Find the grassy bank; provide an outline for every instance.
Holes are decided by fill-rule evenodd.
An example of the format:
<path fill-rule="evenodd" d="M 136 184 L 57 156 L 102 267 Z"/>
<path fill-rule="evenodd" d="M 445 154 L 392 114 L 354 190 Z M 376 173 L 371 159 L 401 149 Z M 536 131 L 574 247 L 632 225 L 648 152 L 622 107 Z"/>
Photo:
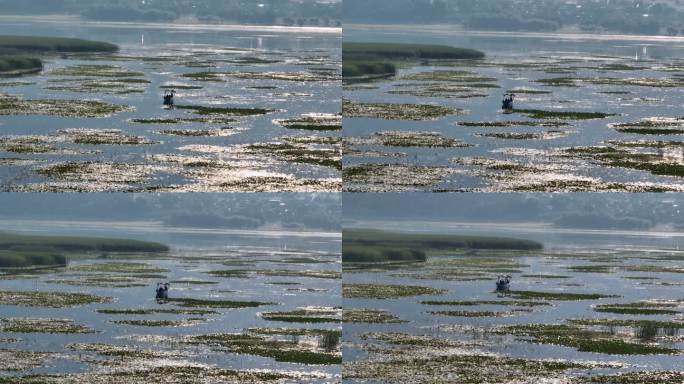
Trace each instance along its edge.
<path fill-rule="evenodd" d="M 0 268 L 23 268 L 66 265 L 69 259 L 76 255 L 126 252 L 149 253 L 164 252 L 168 251 L 168 246 L 158 243 L 121 239 L 50 236 L 40 236 L 22 235 L 7 233 L 0 233 Z"/>
<path fill-rule="evenodd" d="M 475 50 L 441 45 L 417 44 L 385 43 L 343 43 L 343 78 L 348 79 L 377 78 L 394 76 L 397 70 L 396 61 L 420 60 L 449 60 L 480 59 L 485 57 L 484 53 Z"/>
<path fill-rule="evenodd" d="M 0 35 L 0 53 L 5 54 L 28 53 L 36 54 L 59 53 L 86 52 L 114 52 L 118 51 L 118 46 L 110 43 L 101 42 L 70 38 L 26 36 Z"/>
<path fill-rule="evenodd" d="M 475 59 L 481 59 L 485 57 L 484 53 L 476 50 L 464 48 L 460 48 L 443 45 L 421 44 L 385 43 L 367 43 L 349 42 L 343 44 L 343 54 L 344 60 L 375 60 L 379 59 L 394 60 L 452 60 Z"/>
<path fill-rule="evenodd" d="M 343 262 L 374 262 L 397 261 L 425 261 L 429 251 L 444 251 L 470 249 L 507 250 L 538 250 L 543 248 L 542 244 L 528 240 L 509 238 L 448 235 L 418 234 L 395 233 L 372 230 L 354 229 L 344 229 L 343 234 Z"/>
<path fill-rule="evenodd" d="M 0 56 L 0 75 L 18 75 L 27 73 L 40 72 L 43 68 L 42 60 L 35 58 L 19 56 Z"/>

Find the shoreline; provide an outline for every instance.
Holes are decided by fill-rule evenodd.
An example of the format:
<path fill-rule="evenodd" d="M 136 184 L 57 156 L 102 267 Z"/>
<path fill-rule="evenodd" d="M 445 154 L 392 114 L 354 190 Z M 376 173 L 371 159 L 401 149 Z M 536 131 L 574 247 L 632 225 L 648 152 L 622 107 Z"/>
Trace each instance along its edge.
<path fill-rule="evenodd" d="M 493 31 L 465 30 L 459 25 L 437 24 L 418 24 L 412 25 L 390 24 L 380 24 L 348 23 L 343 26 L 351 30 L 362 31 L 389 32 L 436 33 L 447 35 L 457 35 L 475 37 L 494 37 L 552 39 L 573 40 L 616 41 L 634 41 L 684 43 L 684 36 L 648 35 L 612 34 L 595 34 L 587 32 L 509 32 Z"/>
<path fill-rule="evenodd" d="M 242 24 L 213 24 L 191 23 L 183 23 L 173 22 L 169 23 L 151 22 L 134 22 L 92 21 L 84 20 L 77 16 L 63 15 L 43 15 L 39 16 L 35 15 L 0 15 L 0 22 L 6 23 L 11 22 L 15 22 L 57 24 L 72 26 L 76 25 L 88 27 L 123 28 L 138 29 L 136 28 L 183 30 L 228 31 L 274 32 L 298 34 L 306 33 L 342 35 L 342 27 L 310 27 L 274 26 Z"/>

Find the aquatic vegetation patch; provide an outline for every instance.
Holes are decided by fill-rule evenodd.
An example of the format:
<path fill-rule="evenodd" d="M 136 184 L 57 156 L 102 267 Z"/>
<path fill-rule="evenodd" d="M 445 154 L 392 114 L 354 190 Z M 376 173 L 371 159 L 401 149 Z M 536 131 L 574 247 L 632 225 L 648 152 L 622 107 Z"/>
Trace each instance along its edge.
<path fill-rule="evenodd" d="M 473 127 L 494 128 L 501 127 L 499 128 L 518 127 L 522 126 L 527 127 L 561 127 L 570 125 L 569 123 L 560 121 L 555 122 L 525 121 L 484 121 L 480 122 L 458 122 L 458 126 Z"/>
<path fill-rule="evenodd" d="M 436 105 L 424 104 L 403 104 L 381 103 L 359 103 L 344 99 L 343 102 L 343 116 L 346 118 L 372 118 L 392 120 L 412 120 L 416 121 L 425 120 L 432 120 L 451 115 L 460 115 L 465 113 L 464 110 Z"/>
<path fill-rule="evenodd" d="M 469 71 L 437 70 L 438 71 L 426 72 L 421 72 L 402 76 L 398 80 L 411 81 L 449 82 L 470 83 L 479 83 L 498 82 L 497 78 L 488 77 L 479 75 L 477 73 Z"/>
<path fill-rule="evenodd" d="M 191 344 L 199 344 L 213 346 L 230 353 L 247 354 L 271 358 L 277 361 L 315 365 L 323 365 L 340 364 L 342 360 L 341 354 L 336 350 L 337 346 L 327 351 L 317 346 L 313 347 L 295 340 L 286 341 L 269 338 L 252 334 L 210 334 L 189 337 L 185 342 Z"/>
<path fill-rule="evenodd" d="M 273 305 L 276 303 L 267 302 L 249 301 L 220 300 L 185 298 L 178 298 L 174 297 L 168 299 L 169 302 L 177 306 L 187 308 L 187 307 L 196 308 L 218 308 L 227 309 L 250 308 L 254 308 L 267 305 Z"/>
<path fill-rule="evenodd" d="M 243 130 L 243 129 L 227 127 L 211 129 L 168 129 L 159 131 L 158 133 L 166 135 L 176 136 L 191 137 L 226 137 L 231 136 L 237 134 Z"/>
<path fill-rule="evenodd" d="M 342 119 L 341 115 L 331 114 L 309 113 L 311 114 L 305 114 L 298 118 L 282 120 L 274 120 L 274 123 L 288 129 L 296 129 L 316 131 L 338 131 L 342 129 Z"/>
<path fill-rule="evenodd" d="M 294 140 L 288 140 L 284 137 L 281 142 L 263 143 L 250 144 L 246 146 L 246 150 L 254 154 L 272 155 L 289 162 L 307 164 L 335 168 L 341 171 L 342 167 L 342 160 L 341 146 L 337 145 L 322 148 L 315 145 L 299 144 Z"/>
<path fill-rule="evenodd" d="M 10 305 L 26 307 L 38 307 L 61 308 L 66 308 L 98 303 L 99 304 L 111 302 L 111 298 L 89 294 L 69 292 L 13 291 L 0 291 L 0 305 Z"/>
<path fill-rule="evenodd" d="M 510 296 L 516 299 L 532 300 L 537 299 L 552 301 L 568 301 L 591 300 L 597 300 L 605 298 L 615 298 L 620 296 L 612 295 L 585 293 L 552 292 L 530 291 L 526 291 L 510 290 Z"/>
<path fill-rule="evenodd" d="M 349 192 L 362 191 L 403 191 L 416 190 L 427 187 L 432 187 L 442 182 L 445 177 L 455 172 L 455 170 L 445 167 L 415 166 L 411 165 L 391 164 L 362 164 L 343 168 L 343 172 L 344 190 Z"/>
<path fill-rule="evenodd" d="M 601 119 L 617 115 L 612 113 L 594 112 L 564 111 L 560 110 L 558 111 L 554 111 L 531 109 L 514 109 L 513 112 L 527 115 L 531 118 L 536 119 L 548 119 L 571 120 L 578 120 Z"/>
<path fill-rule="evenodd" d="M 98 145 L 145 145 L 158 144 L 158 142 L 148 139 L 143 136 L 134 136 L 126 134 L 117 129 L 93 129 L 81 128 L 79 129 L 64 129 L 57 132 L 58 136 L 77 144 Z"/>
<path fill-rule="evenodd" d="M 216 82 L 225 82 L 228 78 L 232 78 L 246 80 L 256 80 L 263 81 L 267 80 L 282 81 L 305 82 L 328 82 L 340 80 L 338 75 L 325 72 L 261 72 L 205 72 L 185 73 L 180 76 L 197 81 Z"/>
<path fill-rule="evenodd" d="M 569 325 L 528 324 L 524 325 L 507 326 L 500 328 L 498 332 L 505 334 L 511 334 L 523 338 L 531 338 L 530 341 L 535 343 L 559 345 L 574 348 L 581 352 L 587 352 L 617 355 L 639 355 L 662 354 L 678 354 L 680 350 L 643 343 L 636 343 L 625 340 L 609 332 L 592 331 Z"/>
<path fill-rule="evenodd" d="M 594 311 L 599 312 L 623 314 L 646 315 L 673 315 L 681 313 L 680 311 L 676 309 L 677 305 L 672 303 L 650 302 L 646 301 L 645 302 L 606 304 L 598 304 L 593 307 Z"/>
<path fill-rule="evenodd" d="M 30 370 L 41 366 L 54 357 L 54 354 L 46 352 L 38 352 L 9 349 L 0 349 L 0 372 L 21 372 Z M 5 380 L 5 377 L 0 380 Z"/>
<path fill-rule="evenodd" d="M 566 137 L 571 133 L 568 131 L 552 130 L 545 132 L 510 132 L 488 133 L 478 134 L 477 136 L 500 139 L 513 140 L 551 140 Z"/>
<path fill-rule="evenodd" d="M 41 318 L 11 318 L 7 319 L 0 319 L 0 332 L 27 333 L 80 334 L 95 333 L 95 330 L 89 327 L 75 323 L 73 320 L 63 319 Z"/>
<path fill-rule="evenodd" d="M 407 321 L 401 319 L 397 316 L 385 310 L 365 309 L 344 309 L 342 319 L 344 323 L 357 323 L 380 324 L 387 324 L 406 323 Z"/>
<path fill-rule="evenodd" d="M 192 319 L 174 320 L 142 320 L 138 319 L 134 320 L 113 320 L 112 322 L 116 324 L 143 327 L 183 327 L 192 326 L 203 323 L 206 320 L 202 318 L 190 318 Z"/>
<path fill-rule="evenodd" d="M 407 87 L 402 84 L 394 85 L 402 88 L 386 91 L 390 94 L 407 95 L 418 97 L 429 97 L 455 99 L 466 99 L 490 96 L 484 89 L 498 88 L 499 85 L 487 83 L 469 83 L 467 84 L 433 84 L 417 85 L 413 87 Z"/>
<path fill-rule="evenodd" d="M 216 124 L 219 125 L 231 123 L 238 121 L 233 118 L 229 118 L 221 117 L 215 116 L 217 117 L 196 117 L 192 118 L 184 117 L 170 117 L 148 118 L 139 118 L 131 119 L 130 121 L 135 123 L 142 124 L 173 124 L 196 123 Z"/>
<path fill-rule="evenodd" d="M 72 266 L 68 269 L 71 271 L 86 272 L 109 273 L 140 274 L 156 274 L 169 272 L 169 269 L 156 267 L 149 264 L 133 262 L 109 262 L 107 263 L 97 263 Z"/>
<path fill-rule="evenodd" d="M 633 372 L 610 375 L 600 375 L 588 377 L 586 382 L 593 384 L 679 384 L 684 381 L 684 373 L 672 371 L 644 371 L 642 372 Z"/>
<path fill-rule="evenodd" d="M 525 307 L 544 306 L 550 306 L 550 303 L 542 301 L 531 301 L 509 300 L 472 300 L 450 301 L 427 300 L 429 301 L 421 301 L 421 304 L 435 306 L 469 306 L 492 305 L 517 306 Z"/>
<path fill-rule="evenodd" d="M 108 372 L 97 372 L 77 373 L 58 375 L 34 375 L 26 377 L 5 379 L 7 384 L 61 384 L 65 383 L 80 384 L 100 383 L 105 384 L 115 384 L 124 382 L 131 384 L 160 384 L 173 382 L 188 384 L 221 383 L 278 383 L 284 380 L 300 380 L 312 375 L 303 375 L 279 373 L 274 371 L 242 371 L 214 368 L 201 365 L 194 365 L 183 361 L 179 362 L 173 361 L 169 364 L 157 366 L 141 366 L 150 357 L 134 359 L 135 367 L 127 367 Z M 127 364 L 131 363 L 130 359 L 123 362 Z"/>
<path fill-rule="evenodd" d="M 76 118 L 99 118 L 108 117 L 114 114 L 132 111 L 132 107 L 124 105 L 117 105 L 99 101 L 77 100 L 43 99 L 45 100 L 29 100 L 14 96 L 0 94 L 0 115 L 39 115 L 54 116 Z"/>
<path fill-rule="evenodd" d="M 553 78 L 547 78 L 535 80 L 533 81 L 540 84 L 544 86 L 555 87 L 579 87 L 578 82 L 580 79 L 572 77 L 557 77 Z"/>
<path fill-rule="evenodd" d="M 97 313 L 113 315 L 149 315 L 162 314 L 185 315 L 190 315 L 201 316 L 213 314 L 217 314 L 218 312 L 212 310 L 192 309 L 159 309 L 155 308 L 151 309 L 142 308 L 130 309 L 104 308 L 106 309 L 97 309 Z"/>
<path fill-rule="evenodd" d="M 457 317 L 488 317 L 486 318 L 495 317 L 500 317 L 504 316 L 508 314 L 508 312 L 483 311 L 431 311 L 430 314 L 435 315 Z"/>
<path fill-rule="evenodd" d="M 260 108 L 225 107 L 209 106 L 181 105 L 176 105 L 175 108 L 183 110 L 190 110 L 195 114 L 212 116 L 216 115 L 221 116 L 246 116 L 263 115 L 272 112 L 271 110 Z"/>
<path fill-rule="evenodd" d="M 602 78 L 595 78 L 583 79 L 580 81 L 596 85 L 628 86 L 650 87 L 659 88 L 676 88 L 684 86 L 684 79 L 674 77 L 672 78 L 618 78 L 606 77 Z"/>
<path fill-rule="evenodd" d="M 341 308 L 323 307 L 306 307 L 290 311 L 282 312 L 266 312 L 261 314 L 261 316 L 264 320 L 273 321 L 277 321 L 293 323 L 342 323 L 342 312 Z"/>
<path fill-rule="evenodd" d="M 403 353 L 395 352 L 391 358 L 344 362 L 343 372 L 344 378 L 363 380 L 379 380 L 389 383 L 402 383 L 409 382 L 417 384 L 431 384 L 437 382 L 451 382 L 454 377 L 458 377 L 459 381 L 472 383 L 537 382 L 560 379 L 566 371 L 585 367 L 581 364 L 565 361 L 519 359 L 480 353 L 437 355 L 425 353 L 421 350 L 413 350 Z"/>
<path fill-rule="evenodd" d="M 472 144 L 468 144 L 460 140 L 446 137 L 436 132 L 423 132 L 388 131 L 384 132 L 378 132 L 367 138 L 348 138 L 346 142 L 351 145 L 376 145 L 392 147 L 414 147 L 437 148 L 461 148 L 472 147 Z"/>
<path fill-rule="evenodd" d="M 407 297 L 426 295 L 438 295 L 446 293 L 446 290 L 423 286 L 401 285 L 377 284 L 343 284 L 343 297 L 353 299 L 357 298 L 376 299 L 395 299 Z"/>
<path fill-rule="evenodd" d="M 94 93 L 98 94 L 102 93 L 107 94 L 123 95 L 137 93 L 144 93 L 147 87 L 150 82 L 148 80 L 138 79 L 119 78 L 111 79 L 84 79 L 78 78 L 76 79 L 71 79 L 49 80 L 49 85 L 45 87 L 46 90 L 66 92 Z"/>
<path fill-rule="evenodd" d="M 675 135 L 684 134 L 684 119 L 679 118 L 653 117 L 652 118 L 644 119 L 638 122 L 610 124 L 609 127 L 623 133 L 627 133 L 653 135 Z"/>

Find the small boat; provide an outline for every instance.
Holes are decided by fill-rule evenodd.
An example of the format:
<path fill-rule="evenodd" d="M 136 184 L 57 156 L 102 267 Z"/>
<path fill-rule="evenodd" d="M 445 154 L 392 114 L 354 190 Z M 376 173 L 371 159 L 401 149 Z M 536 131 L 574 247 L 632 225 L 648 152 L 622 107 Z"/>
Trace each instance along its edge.
<path fill-rule="evenodd" d="M 170 285 L 169 283 L 161 283 L 161 282 L 157 284 L 156 292 L 156 296 L 155 298 L 159 301 L 163 301 L 168 300 L 168 293 Z"/>
<path fill-rule="evenodd" d="M 174 104 L 174 98 L 176 91 L 174 90 L 170 90 L 172 91 L 166 91 L 163 97 L 163 105 L 165 106 L 172 107 Z"/>
<path fill-rule="evenodd" d="M 511 93 L 509 94 L 505 94 L 502 103 L 502 109 L 506 112 L 512 112 L 514 108 L 513 102 L 514 102 L 515 95 Z"/>
<path fill-rule="evenodd" d="M 506 276 L 501 275 L 497 277 L 496 286 L 496 291 L 499 292 L 508 292 L 510 287 L 511 276 L 510 275 L 506 275 Z"/>

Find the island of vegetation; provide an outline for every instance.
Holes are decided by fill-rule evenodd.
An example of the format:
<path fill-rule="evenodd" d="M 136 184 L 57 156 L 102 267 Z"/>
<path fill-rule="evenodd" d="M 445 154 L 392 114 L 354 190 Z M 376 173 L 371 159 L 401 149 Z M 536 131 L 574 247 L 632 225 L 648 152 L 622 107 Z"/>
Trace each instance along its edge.
<path fill-rule="evenodd" d="M 539 250 L 543 248 L 543 244 L 533 241 L 513 238 L 447 235 L 436 234 L 396 233 L 364 229 L 344 229 L 343 234 L 343 262 L 375 263 L 382 262 L 416 262 L 425 261 L 429 252 L 461 251 L 465 249 L 480 250 Z"/>
<path fill-rule="evenodd" d="M 11 76 L 39 72 L 43 69 L 43 61 L 37 56 L 53 54 L 93 52 L 94 53 L 109 53 L 118 51 L 119 47 L 109 43 L 70 38 L 26 36 L 0 35 L 0 76 Z"/>
<path fill-rule="evenodd" d="M 460 48 L 443 45 L 394 43 L 371 43 L 349 42 L 343 44 L 343 76 L 346 80 L 368 78 L 386 77 L 395 75 L 398 61 L 448 60 L 464 60 L 481 59 L 485 57 L 485 53 L 472 49 Z"/>
<path fill-rule="evenodd" d="M 159 243 L 122 239 L 82 237 L 44 236 L 24 235 L 0 232 L 0 269 L 65 266 L 69 260 L 99 257 L 108 253 L 153 253 L 166 252 L 170 249 L 165 245 Z"/>

